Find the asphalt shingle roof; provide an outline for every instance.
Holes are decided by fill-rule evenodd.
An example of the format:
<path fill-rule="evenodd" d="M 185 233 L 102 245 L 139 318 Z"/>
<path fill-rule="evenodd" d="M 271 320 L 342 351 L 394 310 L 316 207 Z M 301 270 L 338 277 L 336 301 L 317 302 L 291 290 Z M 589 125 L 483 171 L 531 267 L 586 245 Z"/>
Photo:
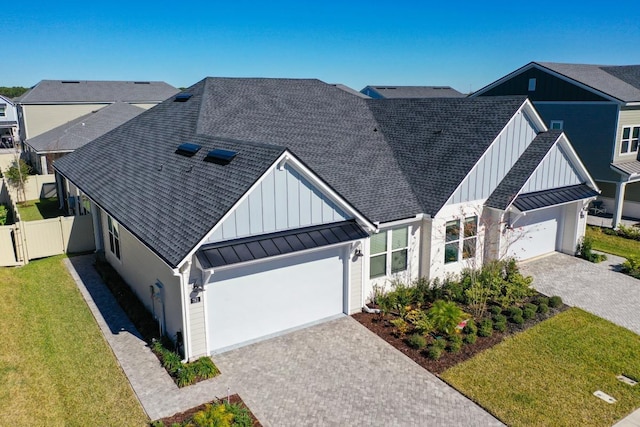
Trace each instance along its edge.
<path fill-rule="evenodd" d="M 361 92 L 365 94 L 369 94 L 369 90 L 380 97 L 389 99 L 396 98 L 446 98 L 465 97 L 467 96 L 454 89 L 449 86 L 366 86 Z"/>
<path fill-rule="evenodd" d="M 175 267 L 280 155 L 288 149 L 356 209 L 371 221 L 383 222 L 412 217 L 419 213 L 435 214 L 465 175 L 525 101 L 525 97 L 415 100 L 375 100 L 365 99 L 317 80 L 208 78 L 185 90 L 194 96 L 186 102 L 166 101 L 54 163 L 55 167 L 170 265 Z M 213 146 L 239 151 L 238 156 L 226 167 L 204 162 L 202 158 Z M 173 153 L 182 141 L 201 144 L 205 147 L 191 159 Z"/>
<path fill-rule="evenodd" d="M 618 99 L 624 102 L 631 102 L 640 101 L 640 65 L 613 66 L 582 64 L 574 64 L 543 62 L 534 62 L 545 68 L 549 69 Z"/>
<path fill-rule="evenodd" d="M 19 98 L 18 102 L 23 104 L 40 103 L 110 102 L 155 103 L 161 102 L 177 93 L 178 89 L 164 82 L 155 81 L 147 82 L 121 81 L 87 81 L 43 80 Z"/>
<path fill-rule="evenodd" d="M 531 176 L 539 165 L 542 160 L 555 144 L 562 133 L 560 130 L 550 130 L 538 134 L 523 153 L 487 200 L 485 204 L 490 207 L 504 210 L 508 207 Z"/>
<path fill-rule="evenodd" d="M 26 141 L 26 143 L 38 152 L 49 152 L 74 150 L 99 137 L 128 121 L 145 111 L 145 109 L 126 103 L 120 102 L 116 102 L 91 113 L 87 114 L 39 135 Z"/>

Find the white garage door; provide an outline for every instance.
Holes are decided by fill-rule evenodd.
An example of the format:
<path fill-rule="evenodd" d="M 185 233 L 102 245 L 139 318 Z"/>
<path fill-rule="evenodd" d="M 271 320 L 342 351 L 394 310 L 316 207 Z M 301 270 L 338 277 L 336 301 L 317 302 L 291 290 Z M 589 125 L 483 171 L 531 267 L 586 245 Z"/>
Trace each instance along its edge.
<path fill-rule="evenodd" d="M 208 346 L 210 351 L 216 351 L 271 335 L 289 329 L 344 313 L 345 285 L 345 247 L 338 247 L 313 252 L 301 253 L 288 257 L 275 259 L 215 272 L 207 286 Z"/>
<path fill-rule="evenodd" d="M 511 242 L 508 242 L 509 247 L 508 254 L 518 259 L 523 260 L 549 253 L 558 250 L 560 246 L 562 230 L 563 209 L 562 206 L 556 206 L 537 211 L 533 211 L 522 217 L 514 224 L 514 230 L 511 234 Z"/>

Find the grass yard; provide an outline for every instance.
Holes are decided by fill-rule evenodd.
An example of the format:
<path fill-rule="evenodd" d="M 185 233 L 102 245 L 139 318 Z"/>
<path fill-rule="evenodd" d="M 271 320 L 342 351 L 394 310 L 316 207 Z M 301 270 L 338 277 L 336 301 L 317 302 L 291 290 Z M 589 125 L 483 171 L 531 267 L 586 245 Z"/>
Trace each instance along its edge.
<path fill-rule="evenodd" d="M 482 353 L 475 357 L 444 372 L 442 378 L 510 426 L 610 426 L 636 409 L 640 407 L 640 384 L 632 387 L 617 380 L 616 375 L 623 374 L 640 381 L 640 336 L 579 309 L 572 308 Z M 607 403 L 592 395 L 595 390 L 601 390 L 617 399 L 615 404 Z"/>
<path fill-rule="evenodd" d="M 58 208 L 59 203 L 57 197 L 27 201 L 24 205 L 20 204 L 17 204 L 18 210 L 22 221 L 32 221 L 58 217 L 62 215 L 62 212 Z"/>
<path fill-rule="evenodd" d="M 602 232 L 600 228 L 588 226 L 587 228 L 586 235 L 593 238 L 593 249 L 627 258 L 631 256 L 640 258 L 640 241 L 625 238 L 613 235 L 608 235 Z"/>
<path fill-rule="evenodd" d="M 126 426 L 145 425 L 148 420 L 75 284 L 63 264 L 64 255 L 31 262 L 22 268 L 0 268 L 0 340 L 2 346 L 0 360 L 0 425 L 23 426 L 39 425 L 64 426 L 110 425 Z"/>

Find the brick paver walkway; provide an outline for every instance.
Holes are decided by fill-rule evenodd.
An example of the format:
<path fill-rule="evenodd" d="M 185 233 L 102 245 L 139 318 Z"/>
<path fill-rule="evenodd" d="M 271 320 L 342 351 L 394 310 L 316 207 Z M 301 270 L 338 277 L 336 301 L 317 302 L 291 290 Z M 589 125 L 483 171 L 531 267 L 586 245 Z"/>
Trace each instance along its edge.
<path fill-rule="evenodd" d="M 93 256 L 80 256 L 65 261 L 149 417 L 155 419 L 173 414 L 226 395 L 227 391 L 238 393 L 265 426 L 357 426 L 364 425 L 409 426 L 421 425 L 490 426 L 502 424 L 475 404 L 422 368 L 348 316 L 215 356 L 214 361 L 223 373 L 219 377 L 179 390 L 163 369 L 103 284 L 92 266 Z"/>

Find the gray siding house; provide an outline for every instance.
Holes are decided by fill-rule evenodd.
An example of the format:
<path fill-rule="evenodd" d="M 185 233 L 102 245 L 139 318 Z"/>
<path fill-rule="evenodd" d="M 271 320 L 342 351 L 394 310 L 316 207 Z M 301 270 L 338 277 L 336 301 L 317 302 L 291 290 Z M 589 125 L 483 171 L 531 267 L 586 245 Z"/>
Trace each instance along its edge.
<path fill-rule="evenodd" d="M 549 128 L 564 130 L 602 191 L 601 199 L 613 215 L 612 226 L 617 227 L 623 214 L 640 219 L 640 168 L 638 144 L 640 129 L 640 65 L 614 66 L 536 62 L 531 62 L 474 93 L 472 97 L 488 96 L 527 95 L 533 103 Z"/>
<path fill-rule="evenodd" d="M 572 253 L 585 230 L 585 208 L 599 191 L 563 132 L 548 129 L 527 97 L 440 98 L 426 99 L 368 99 L 317 80 L 207 78 L 53 163 L 66 195 L 83 201 L 77 215 L 92 215 L 96 245 L 156 318 L 169 337 L 182 336 L 186 359 L 226 350 L 321 321 L 360 311 L 376 286 L 388 287 L 391 281 L 441 277 L 481 265 L 487 259 L 507 257 L 526 259 L 557 251 Z"/>

